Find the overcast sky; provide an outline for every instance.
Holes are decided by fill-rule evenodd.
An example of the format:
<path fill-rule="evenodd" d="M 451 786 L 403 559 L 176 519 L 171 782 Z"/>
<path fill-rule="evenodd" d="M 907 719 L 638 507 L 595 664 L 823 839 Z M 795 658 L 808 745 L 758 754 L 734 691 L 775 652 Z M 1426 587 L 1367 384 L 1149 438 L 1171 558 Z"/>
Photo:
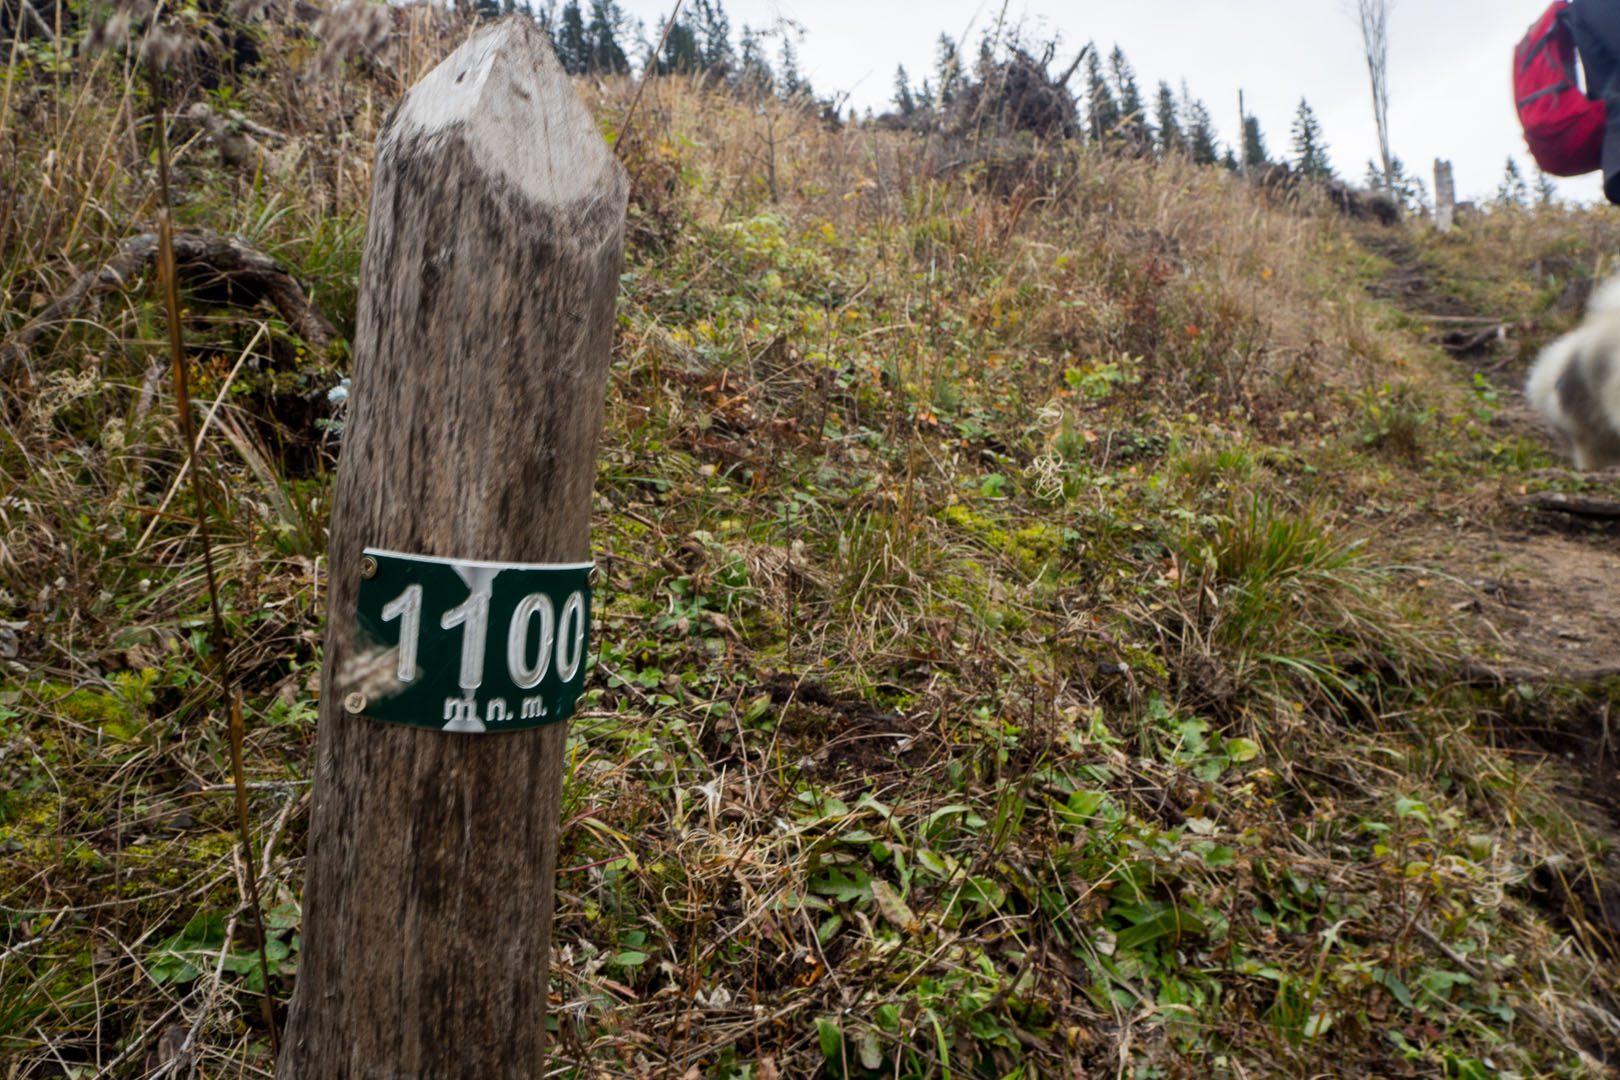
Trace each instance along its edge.
<path fill-rule="evenodd" d="M 1360 183 L 1377 149 L 1368 74 L 1352 0 L 1147 0 L 1099 3 L 1053 0 L 1008 0 L 1006 20 L 1024 23 L 1026 40 L 1056 34 L 1064 46 L 1053 66 L 1064 65 L 1092 39 L 1105 54 L 1117 43 L 1127 55 L 1149 100 L 1160 78 L 1178 87 L 1182 78 L 1213 114 L 1222 145 L 1237 141 L 1239 89 L 1249 114 L 1257 116 L 1273 160 L 1289 154 L 1291 122 L 1302 94 L 1316 112 L 1339 175 Z M 1459 199 L 1492 195 L 1511 153 L 1527 173 L 1532 169 L 1511 101 L 1512 48 L 1544 6 L 1546 0 L 1392 0 L 1388 22 L 1391 144 L 1411 172 L 1430 182 L 1436 156 L 1453 161 Z M 819 94 L 847 91 L 854 107 L 889 109 L 897 63 L 919 78 L 932 72 L 935 44 L 941 31 L 972 44 L 994 27 L 1002 9 L 999 0 L 934 0 L 928 4 L 878 0 L 725 0 L 735 35 L 745 23 L 759 30 L 787 20 L 801 27 L 800 66 Z M 620 0 L 622 7 L 655 34 L 674 1 Z M 1585 202 L 1602 197 L 1596 173 L 1558 183 L 1561 196 Z"/>

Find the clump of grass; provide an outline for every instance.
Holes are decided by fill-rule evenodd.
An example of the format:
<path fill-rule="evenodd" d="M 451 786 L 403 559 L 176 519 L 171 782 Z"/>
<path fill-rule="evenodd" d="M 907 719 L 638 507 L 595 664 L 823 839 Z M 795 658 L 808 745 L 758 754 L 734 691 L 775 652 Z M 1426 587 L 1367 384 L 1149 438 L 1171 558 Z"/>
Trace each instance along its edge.
<path fill-rule="evenodd" d="M 1385 383 L 1364 393 L 1362 399 L 1362 412 L 1357 425 L 1358 438 L 1369 449 L 1415 463 L 1423 458 L 1436 425 L 1437 407 L 1425 402 L 1421 391 L 1408 380 L 1394 383 Z"/>
<path fill-rule="evenodd" d="M 1343 536 L 1320 507 L 1290 508 L 1256 494 L 1234 502 L 1210 534 L 1183 547 L 1197 596 L 1188 613 L 1195 641 L 1226 666 L 1235 684 L 1292 702 L 1305 698 L 1372 714 L 1361 675 L 1373 671 L 1406 673 L 1437 658 L 1435 648 L 1388 596 L 1389 571 L 1373 561 L 1364 537 Z"/>

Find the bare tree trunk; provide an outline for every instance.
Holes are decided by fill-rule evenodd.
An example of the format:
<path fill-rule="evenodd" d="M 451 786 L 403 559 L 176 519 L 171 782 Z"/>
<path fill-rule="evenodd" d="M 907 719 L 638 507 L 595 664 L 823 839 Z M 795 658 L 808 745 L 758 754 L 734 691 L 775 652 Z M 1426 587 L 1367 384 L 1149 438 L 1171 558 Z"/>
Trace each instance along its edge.
<path fill-rule="evenodd" d="M 1393 194 L 1394 164 L 1390 149 L 1388 132 L 1387 33 L 1388 0 L 1358 0 L 1358 11 L 1366 59 L 1368 64 L 1385 191 Z"/>
<path fill-rule="evenodd" d="M 627 181 L 541 34 L 529 20 L 512 18 L 483 29 L 411 89 L 378 140 L 358 312 L 352 404 L 334 500 L 326 645 L 300 970 L 277 1073 L 284 1080 L 380 1077 L 443 1080 L 527 1080 L 542 1075 L 564 723 L 505 733 L 457 734 L 379 721 L 368 716 L 352 662 L 362 575 L 375 575 L 377 550 L 501 564 L 578 561 L 588 558 L 590 502 L 621 262 Z"/>

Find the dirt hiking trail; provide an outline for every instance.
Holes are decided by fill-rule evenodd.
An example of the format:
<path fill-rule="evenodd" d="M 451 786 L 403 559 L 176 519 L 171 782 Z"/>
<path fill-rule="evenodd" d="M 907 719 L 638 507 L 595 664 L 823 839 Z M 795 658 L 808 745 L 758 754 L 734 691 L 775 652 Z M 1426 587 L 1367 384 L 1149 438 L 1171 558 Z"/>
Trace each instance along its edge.
<path fill-rule="evenodd" d="M 1499 713 L 1480 717 L 1497 743 L 1554 771 L 1571 814 L 1620 844 L 1620 710 L 1611 709 L 1620 680 L 1620 520 L 1603 516 L 1608 499 L 1593 499 L 1598 515 L 1568 513 L 1546 507 L 1511 481 L 1492 502 L 1472 507 L 1456 527 L 1431 517 L 1391 536 L 1386 553 L 1434 574 L 1418 583 L 1451 609 L 1454 628 L 1470 660 L 1464 678 L 1482 688 L 1500 688 L 1504 704 Z M 1467 306 L 1437 285 L 1437 274 L 1414 245 L 1399 235 L 1380 233 L 1357 237 L 1364 247 L 1394 264 L 1369 290 L 1430 327 L 1426 337 L 1451 354 L 1457 379 L 1465 387 L 1481 375 L 1501 394 L 1501 404 L 1490 424 L 1503 440 L 1534 438 L 1563 454 L 1551 429 L 1530 408 L 1521 391 L 1532 353 L 1517 342 L 1551 340 L 1554 330 L 1531 323 L 1504 324 Z M 1549 889 L 1545 900 L 1581 931 L 1620 947 L 1620 853 L 1611 850 L 1603 865 L 1578 870 L 1563 889 Z M 1619 478 L 1554 469 L 1535 473 L 1551 491 L 1576 495 L 1595 480 L 1612 489 Z M 1590 279 L 1571 284 L 1556 307 L 1559 314 L 1577 312 L 1590 292 Z"/>

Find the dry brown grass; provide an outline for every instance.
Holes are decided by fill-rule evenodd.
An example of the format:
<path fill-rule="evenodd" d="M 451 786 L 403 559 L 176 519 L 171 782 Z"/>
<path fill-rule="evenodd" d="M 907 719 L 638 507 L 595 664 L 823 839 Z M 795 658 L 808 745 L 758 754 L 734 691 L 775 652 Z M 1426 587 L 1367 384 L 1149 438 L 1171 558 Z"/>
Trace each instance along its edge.
<path fill-rule="evenodd" d="M 1215 170 L 1008 141 L 995 162 L 963 165 L 939 142 L 823 122 L 810 108 L 653 81 L 621 150 L 636 182 L 594 535 L 603 567 L 595 676 L 572 733 L 557 930 L 557 1073 L 576 1076 L 978 1075 L 1300 1076 L 1473 1075 L 1600 1076 L 1620 1034 L 1602 937 L 1556 903 L 1549 873 L 1603 859 L 1591 822 L 1566 813 L 1539 757 L 1503 754 L 1469 729 L 1502 702 L 1453 685 L 1454 635 L 1380 552 L 1379 533 L 1450 521 L 1522 474 L 1465 408 L 1473 393 L 1395 308 L 1363 293 L 1385 267 L 1324 207 L 1275 203 Z M 0 616 L 16 649 L 1 696 L 0 1047 L 14 1075 L 149 1076 L 189 1033 L 200 1075 L 264 1073 L 269 1065 L 230 925 L 240 901 L 190 511 L 171 503 L 183 449 L 152 360 L 162 324 L 138 286 L 46 339 L 12 389 L 0 453 Z M 336 448 L 325 392 L 342 376 L 343 352 L 315 356 L 265 309 L 237 310 L 199 292 L 187 302 L 203 434 L 236 666 L 248 681 L 253 809 L 275 942 L 293 952 L 308 787 L 327 486 Z M 397 92 L 448 51 L 465 28 L 416 6 L 395 11 L 386 49 L 333 68 L 295 26 L 264 28 L 265 69 L 235 83 L 232 103 L 265 129 L 263 169 L 227 168 L 202 132 L 173 121 L 183 217 L 249 238 L 293 265 L 342 331 L 351 315 L 371 139 Z M 1 95 L 6 191 L 43 181 L 0 225 L 6 335 L 152 213 L 145 101 L 119 53 L 55 73 L 15 63 Z M 1455 242 L 1401 233 L 1463 285 L 1528 316 L 1537 298 L 1514 267 L 1551 244 L 1585 257 L 1608 235 L 1604 215 L 1490 219 Z M 1401 453 L 1363 437 L 1384 384 L 1406 378 L 1420 391 Z M 582 79 L 578 91 L 615 136 L 635 87 Z M 171 113 L 202 99 L 182 85 Z"/>

